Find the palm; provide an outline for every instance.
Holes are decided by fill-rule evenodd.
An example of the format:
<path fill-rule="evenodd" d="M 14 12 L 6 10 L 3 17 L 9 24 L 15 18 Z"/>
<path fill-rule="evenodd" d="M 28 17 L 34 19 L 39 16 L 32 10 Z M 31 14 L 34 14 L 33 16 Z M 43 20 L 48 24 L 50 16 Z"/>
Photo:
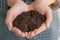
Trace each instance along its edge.
<path fill-rule="evenodd" d="M 28 37 L 32 37 L 36 35 L 45 30 L 49 27 L 50 23 L 51 23 L 52 17 L 51 9 L 46 5 L 42 3 L 37 3 L 37 1 L 35 5 L 35 3 L 32 4 L 34 8 L 34 10 L 35 10 L 44 15 L 44 13 L 47 17 L 46 22 L 42 24 L 40 28 L 34 30 L 34 31 L 27 33 L 26 32 L 27 36 Z"/>
<path fill-rule="evenodd" d="M 12 23 L 13 21 L 17 16 L 18 15 L 22 12 L 24 11 L 28 11 L 28 9 L 27 5 L 23 2 L 19 3 L 16 3 L 12 8 L 11 7 L 7 13 L 6 22 L 6 23 L 9 29 L 10 30 L 14 32 L 18 35 L 24 36 L 24 33 L 23 33 L 18 29 L 15 27 L 14 28 Z"/>

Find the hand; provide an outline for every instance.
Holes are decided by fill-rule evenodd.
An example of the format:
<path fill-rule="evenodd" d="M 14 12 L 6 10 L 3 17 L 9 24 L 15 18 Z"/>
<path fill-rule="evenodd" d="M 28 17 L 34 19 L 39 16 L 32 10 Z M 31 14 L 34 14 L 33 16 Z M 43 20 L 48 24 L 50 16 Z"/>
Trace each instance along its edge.
<path fill-rule="evenodd" d="M 25 33 L 24 33 L 19 29 L 15 27 L 12 27 L 11 31 L 12 29 L 12 32 L 15 32 L 17 36 L 25 37 Z"/>
<path fill-rule="evenodd" d="M 40 33 L 48 28 L 49 28 L 49 26 L 52 21 L 52 11 L 46 4 L 38 2 L 37 2 L 32 4 L 34 9 L 43 15 L 46 15 L 47 18 L 45 23 L 42 24 L 40 28 L 34 30 L 34 31 L 28 33 L 24 33 L 28 35 L 25 37 L 29 37 L 27 38 L 32 37 Z"/>
<path fill-rule="evenodd" d="M 47 18 L 45 23 L 48 28 L 49 26 L 52 21 L 52 12 L 51 8 L 47 5 L 43 3 L 37 2 L 39 3 L 34 4 L 36 3 L 33 4 L 34 9 L 43 15 L 46 15 Z"/>
<path fill-rule="evenodd" d="M 45 30 L 46 30 L 46 25 L 44 23 L 38 28 L 40 29 L 35 29 L 34 31 L 28 32 L 30 33 L 25 32 L 26 37 L 29 38 L 36 36 L 36 35 Z"/>
<path fill-rule="evenodd" d="M 6 23 L 9 29 L 9 30 L 14 32 L 18 35 L 20 35 L 24 37 L 25 36 L 23 32 L 22 32 L 18 29 L 15 27 L 14 28 L 12 23 L 13 21 L 17 16 L 18 15 L 22 13 L 20 12 L 27 11 L 28 11 L 28 9 L 27 5 L 23 2 L 22 1 L 15 4 L 15 5 L 8 10 L 6 19 L 5 23 Z"/>

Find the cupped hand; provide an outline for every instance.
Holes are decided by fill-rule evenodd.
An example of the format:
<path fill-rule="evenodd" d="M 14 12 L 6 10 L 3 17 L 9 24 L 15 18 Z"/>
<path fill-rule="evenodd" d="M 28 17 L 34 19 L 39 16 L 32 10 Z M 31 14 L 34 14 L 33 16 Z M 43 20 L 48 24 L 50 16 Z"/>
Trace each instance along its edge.
<path fill-rule="evenodd" d="M 18 15 L 22 12 L 24 11 L 28 11 L 28 6 L 23 2 L 19 2 L 21 3 L 17 3 L 7 12 L 6 23 L 9 29 L 10 30 L 16 33 L 18 36 L 26 37 L 30 38 L 28 37 L 32 37 L 38 34 L 48 28 L 52 20 L 52 12 L 50 8 L 46 5 L 43 3 L 38 2 L 32 3 L 33 9 L 44 15 L 46 15 L 47 19 L 46 18 L 46 22 L 45 22 L 37 29 L 35 29 L 35 30 L 28 33 L 26 31 L 25 33 L 21 32 L 22 31 L 17 28 L 12 26 L 14 25 L 12 23 L 13 21 L 17 16 Z"/>
<path fill-rule="evenodd" d="M 49 26 L 52 21 L 52 11 L 50 7 L 46 4 L 45 5 L 42 1 L 42 3 L 39 2 L 37 3 L 38 2 L 32 4 L 35 10 L 42 14 L 42 15 L 46 15 L 47 18 L 45 23 L 48 28 Z"/>
<path fill-rule="evenodd" d="M 38 2 L 35 2 L 32 4 L 34 9 L 35 10 L 42 14 L 42 15 L 46 15 L 47 19 L 46 20 L 39 28 L 34 30 L 34 31 L 27 33 L 26 32 L 27 36 L 25 37 L 29 37 L 27 38 L 32 37 L 40 33 L 50 27 L 48 26 L 51 24 L 52 20 L 52 12 L 51 8 L 46 5 L 46 4 Z"/>
<path fill-rule="evenodd" d="M 21 1 L 17 3 L 12 7 L 8 10 L 5 22 L 7 25 L 9 30 L 14 32 L 18 35 L 21 35 L 23 38 L 25 36 L 23 32 L 22 32 L 18 29 L 15 27 L 13 27 L 13 21 L 17 16 L 18 15 L 22 13 L 24 11 L 28 11 L 28 6 L 23 2 Z"/>

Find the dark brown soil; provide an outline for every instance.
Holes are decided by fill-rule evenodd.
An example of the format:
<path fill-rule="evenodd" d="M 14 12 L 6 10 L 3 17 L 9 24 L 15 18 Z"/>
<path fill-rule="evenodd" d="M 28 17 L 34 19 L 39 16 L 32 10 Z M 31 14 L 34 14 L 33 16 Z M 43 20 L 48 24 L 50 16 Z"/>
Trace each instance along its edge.
<path fill-rule="evenodd" d="M 33 10 L 26 12 L 22 12 L 21 14 L 17 16 L 15 20 L 13 22 L 13 26 L 17 27 L 19 29 L 23 32 L 29 32 L 35 30 L 33 29 L 38 29 L 40 27 L 42 23 L 46 21 L 46 16 L 39 13 L 39 12 Z"/>

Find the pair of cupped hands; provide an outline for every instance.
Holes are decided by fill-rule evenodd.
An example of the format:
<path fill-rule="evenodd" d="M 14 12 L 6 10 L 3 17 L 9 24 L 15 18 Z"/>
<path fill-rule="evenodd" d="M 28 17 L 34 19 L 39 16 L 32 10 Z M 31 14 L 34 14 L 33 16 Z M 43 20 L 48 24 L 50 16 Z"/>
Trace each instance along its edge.
<path fill-rule="evenodd" d="M 34 2 L 30 5 L 28 5 L 22 1 L 15 3 L 15 5 L 14 5 L 8 10 L 5 22 L 7 25 L 9 30 L 16 33 L 17 36 L 25 37 L 29 37 L 27 38 L 32 37 L 40 33 L 48 28 L 49 28 L 49 26 L 52 21 L 52 11 L 50 7 L 46 4 L 42 2 L 36 1 Z M 42 15 L 46 15 L 47 18 L 45 22 L 37 29 L 35 29 L 35 30 L 28 33 L 29 32 L 23 32 L 17 28 L 15 27 L 13 27 L 13 22 L 16 17 L 20 14 L 25 11 L 30 11 L 31 10 L 35 10 L 42 14 Z"/>

